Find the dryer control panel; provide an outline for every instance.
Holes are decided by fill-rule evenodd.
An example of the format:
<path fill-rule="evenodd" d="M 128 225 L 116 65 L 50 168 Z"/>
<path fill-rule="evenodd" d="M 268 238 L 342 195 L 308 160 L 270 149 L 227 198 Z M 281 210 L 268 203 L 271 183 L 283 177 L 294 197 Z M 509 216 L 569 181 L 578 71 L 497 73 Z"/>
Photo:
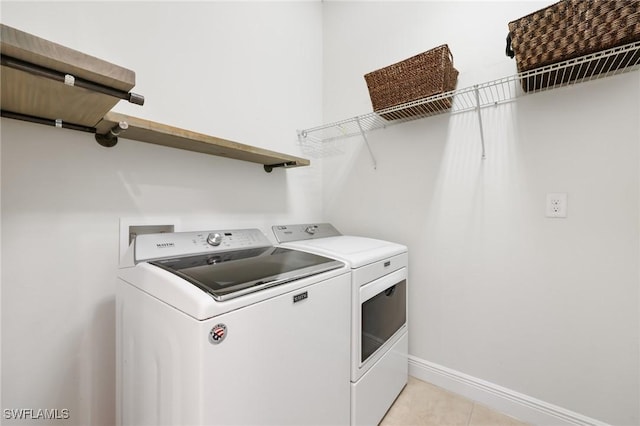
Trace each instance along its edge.
<path fill-rule="evenodd" d="M 316 224 L 277 225 L 272 227 L 275 236 L 278 242 L 282 243 L 319 238 L 338 236 L 342 235 L 334 226 L 328 223 L 319 223 Z"/>
<path fill-rule="evenodd" d="M 271 247 L 271 243 L 259 229 L 241 229 L 239 230 L 215 230 L 207 231 L 148 234 L 139 235 L 135 241 L 135 263 L 146 261 L 193 255 L 266 247 Z"/>

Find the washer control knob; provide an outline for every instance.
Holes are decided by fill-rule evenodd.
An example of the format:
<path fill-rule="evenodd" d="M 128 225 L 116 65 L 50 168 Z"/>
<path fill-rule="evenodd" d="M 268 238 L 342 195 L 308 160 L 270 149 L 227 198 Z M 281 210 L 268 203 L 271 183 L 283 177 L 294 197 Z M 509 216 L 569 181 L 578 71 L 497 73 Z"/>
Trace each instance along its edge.
<path fill-rule="evenodd" d="M 211 245 L 212 246 L 218 246 L 221 244 L 223 236 L 219 233 L 210 233 L 207 238 L 207 243 Z"/>
<path fill-rule="evenodd" d="M 318 226 L 316 225 L 311 225 L 306 227 L 305 232 L 311 235 L 313 235 L 316 233 Z"/>

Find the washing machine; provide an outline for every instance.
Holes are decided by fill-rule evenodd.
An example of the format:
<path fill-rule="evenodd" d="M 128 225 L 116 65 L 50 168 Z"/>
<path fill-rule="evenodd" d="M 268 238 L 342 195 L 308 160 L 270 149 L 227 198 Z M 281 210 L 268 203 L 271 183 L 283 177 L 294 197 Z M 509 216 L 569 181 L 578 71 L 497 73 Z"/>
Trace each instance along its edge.
<path fill-rule="evenodd" d="M 116 403 L 118 425 L 348 425 L 350 421 L 350 368 L 351 274 L 344 262 L 325 256 L 273 245 L 259 229 L 239 229 L 138 235 L 118 273 L 116 304 Z"/>
<path fill-rule="evenodd" d="M 351 269 L 351 425 L 377 425 L 408 381 L 408 323 L 407 319 L 408 275 L 408 250 L 406 246 L 392 242 L 363 237 L 343 235 L 330 223 L 314 224 L 277 225 L 272 227 L 276 239 L 281 246 L 338 259 L 348 264 Z"/>

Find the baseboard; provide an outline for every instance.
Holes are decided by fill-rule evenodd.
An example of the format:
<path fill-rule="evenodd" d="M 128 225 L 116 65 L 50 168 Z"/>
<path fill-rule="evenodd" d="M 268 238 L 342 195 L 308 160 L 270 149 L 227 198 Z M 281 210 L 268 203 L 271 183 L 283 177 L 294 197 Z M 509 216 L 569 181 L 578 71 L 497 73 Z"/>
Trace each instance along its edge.
<path fill-rule="evenodd" d="M 488 407 L 533 425 L 571 425 L 594 426 L 608 426 L 608 424 L 517 392 L 422 359 L 409 355 L 409 374 L 417 378 L 463 396 Z"/>

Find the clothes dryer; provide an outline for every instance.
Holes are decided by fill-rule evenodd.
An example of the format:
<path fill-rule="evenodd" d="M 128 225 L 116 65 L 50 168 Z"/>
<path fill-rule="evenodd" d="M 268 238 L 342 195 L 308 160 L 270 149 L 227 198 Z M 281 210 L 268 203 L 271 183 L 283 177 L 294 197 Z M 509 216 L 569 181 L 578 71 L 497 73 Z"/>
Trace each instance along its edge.
<path fill-rule="evenodd" d="M 407 382 L 408 376 L 408 333 L 407 312 L 408 278 L 408 249 L 404 245 L 376 239 L 343 235 L 329 223 L 314 224 L 279 225 L 271 227 L 280 246 L 334 258 L 347 263 L 351 269 L 351 425 L 374 425 L 379 423 Z"/>

